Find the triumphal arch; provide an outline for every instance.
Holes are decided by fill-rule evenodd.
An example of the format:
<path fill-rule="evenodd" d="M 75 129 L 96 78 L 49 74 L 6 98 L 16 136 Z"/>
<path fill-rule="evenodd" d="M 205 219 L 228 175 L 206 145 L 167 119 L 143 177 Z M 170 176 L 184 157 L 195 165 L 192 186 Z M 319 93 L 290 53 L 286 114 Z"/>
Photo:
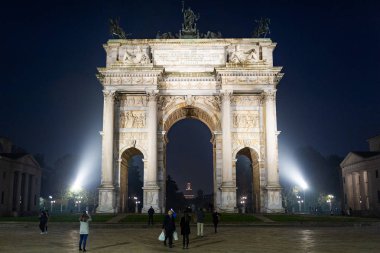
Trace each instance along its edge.
<path fill-rule="evenodd" d="M 194 32 L 196 28 L 183 26 L 179 38 L 168 37 L 153 39 L 111 39 L 104 46 L 106 53 L 106 67 L 98 69 L 98 78 L 103 86 L 104 104 L 102 140 L 102 174 L 97 212 L 110 213 L 126 211 L 128 195 L 128 162 L 131 157 L 138 154 L 143 156 L 144 167 L 143 180 L 143 213 L 152 206 L 157 212 L 165 212 L 166 154 L 167 134 L 170 128 L 178 121 L 187 118 L 197 119 L 206 124 L 212 133 L 213 159 L 213 176 L 214 206 L 221 212 L 236 212 L 237 201 L 236 190 L 236 159 L 239 154 L 247 155 L 252 163 L 254 205 L 258 212 L 282 212 L 281 188 L 279 182 L 278 155 L 276 112 L 276 87 L 282 76 L 281 67 L 273 67 L 273 54 L 276 44 L 267 38 L 202 38 Z"/>

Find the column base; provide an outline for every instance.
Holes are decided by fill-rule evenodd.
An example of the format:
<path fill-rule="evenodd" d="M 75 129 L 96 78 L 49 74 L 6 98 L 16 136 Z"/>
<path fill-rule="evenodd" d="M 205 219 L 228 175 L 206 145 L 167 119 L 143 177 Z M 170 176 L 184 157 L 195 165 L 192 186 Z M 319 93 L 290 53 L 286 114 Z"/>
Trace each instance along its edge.
<path fill-rule="evenodd" d="M 110 185 L 103 185 L 99 187 L 99 204 L 96 210 L 96 213 L 115 213 L 117 212 L 116 205 L 116 201 L 115 190 L 114 186 Z"/>
<path fill-rule="evenodd" d="M 159 204 L 159 193 L 160 187 L 156 185 L 149 185 L 151 186 L 146 186 L 142 188 L 144 192 L 144 196 L 143 203 L 142 213 L 147 213 L 151 206 L 155 211 L 155 213 L 162 213 L 162 210 Z"/>
<path fill-rule="evenodd" d="M 267 186 L 266 189 L 266 193 L 265 210 L 262 211 L 265 213 L 284 213 L 284 209 L 282 206 L 282 197 L 281 193 L 282 187 L 279 185 L 275 185 L 271 186 Z"/>
<path fill-rule="evenodd" d="M 236 204 L 236 189 L 237 189 L 233 182 L 223 182 L 221 188 L 220 186 L 221 194 L 221 204 L 218 208 L 220 212 L 231 213 L 237 213 L 238 211 Z"/>

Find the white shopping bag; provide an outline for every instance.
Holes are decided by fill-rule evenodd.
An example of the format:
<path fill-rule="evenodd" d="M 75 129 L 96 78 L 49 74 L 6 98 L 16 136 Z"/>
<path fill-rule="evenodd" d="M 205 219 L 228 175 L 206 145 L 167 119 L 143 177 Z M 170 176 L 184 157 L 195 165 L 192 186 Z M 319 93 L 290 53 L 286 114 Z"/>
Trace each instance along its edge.
<path fill-rule="evenodd" d="M 159 241 L 164 241 L 165 239 L 165 235 L 164 231 L 162 231 L 158 238 Z"/>
<path fill-rule="evenodd" d="M 174 240 L 178 240 L 178 235 L 176 231 L 174 231 L 173 234 L 173 238 Z"/>

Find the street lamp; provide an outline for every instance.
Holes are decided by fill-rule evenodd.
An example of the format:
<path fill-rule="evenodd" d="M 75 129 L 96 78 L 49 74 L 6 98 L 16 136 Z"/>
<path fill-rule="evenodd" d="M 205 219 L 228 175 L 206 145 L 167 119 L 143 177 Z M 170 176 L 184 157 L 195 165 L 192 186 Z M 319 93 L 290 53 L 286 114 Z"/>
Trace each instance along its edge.
<path fill-rule="evenodd" d="M 51 211 L 50 211 L 52 214 L 53 210 L 53 206 L 56 201 L 54 200 L 52 200 L 50 201 L 51 205 Z"/>
<path fill-rule="evenodd" d="M 300 197 L 302 196 L 297 195 L 296 198 L 297 196 L 297 201 L 299 205 L 299 212 L 301 212 L 301 206 L 303 202 L 304 204 L 304 200 Z"/>
<path fill-rule="evenodd" d="M 80 208 L 81 200 L 79 200 L 75 201 L 75 202 L 78 207 L 78 212 L 80 212 Z"/>
<path fill-rule="evenodd" d="M 140 202 L 140 200 L 139 202 L 137 197 L 133 197 L 133 198 L 135 201 L 135 213 L 138 213 L 138 205 Z"/>
<path fill-rule="evenodd" d="M 331 215 L 332 213 L 332 202 L 334 198 L 335 197 L 331 194 L 327 195 L 327 200 L 325 201 L 329 204 L 330 210 Z"/>
<path fill-rule="evenodd" d="M 240 202 L 242 205 L 243 206 L 242 211 L 243 215 L 245 212 L 246 203 L 247 197 L 245 196 L 241 196 L 240 201 Z"/>
<path fill-rule="evenodd" d="M 308 190 L 308 185 L 304 179 L 303 178 L 299 178 L 298 185 L 302 188 L 303 194 L 303 199 L 302 203 L 304 203 L 304 212 L 308 211 L 306 209 L 306 194 L 305 192 L 307 188 Z"/>

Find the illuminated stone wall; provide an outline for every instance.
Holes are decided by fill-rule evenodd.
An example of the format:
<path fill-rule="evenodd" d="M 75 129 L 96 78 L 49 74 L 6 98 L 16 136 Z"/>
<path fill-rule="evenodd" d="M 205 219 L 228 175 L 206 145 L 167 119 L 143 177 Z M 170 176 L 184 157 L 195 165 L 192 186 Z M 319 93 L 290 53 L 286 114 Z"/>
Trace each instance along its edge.
<path fill-rule="evenodd" d="M 123 204 L 122 196 L 125 192 L 125 169 L 123 158 L 132 148 L 138 150 L 144 157 L 144 186 L 143 213 L 152 206 L 159 212 L 165 212 L 166 144 L 166 134 L 173 124 L 184 118 L 195 118 L 205 123 L 211 130 L 214 156 L 214 205 L 220 212 L 236 212 L 236 156 L 241 149 L 250 148 L 257 170 L 255 174 L 260 185 L 255 187 L 260 194 L 259 212 L 282 212 L 281 189 L 279 184 L 276 106 L 276 87 L 283 75 L 280 67 L 274 67 L 272 55 L 276 44 L 269 39 L 132 39 L 125 40 L 110 40 L 104 46 L 107 54 L 106 67 L 98 69 L 98 79 L 102 83 L 104 96 L 102 164 L 102 178 L 99 193 L 99 203 L 98 212 L 121 212 Z"/>

